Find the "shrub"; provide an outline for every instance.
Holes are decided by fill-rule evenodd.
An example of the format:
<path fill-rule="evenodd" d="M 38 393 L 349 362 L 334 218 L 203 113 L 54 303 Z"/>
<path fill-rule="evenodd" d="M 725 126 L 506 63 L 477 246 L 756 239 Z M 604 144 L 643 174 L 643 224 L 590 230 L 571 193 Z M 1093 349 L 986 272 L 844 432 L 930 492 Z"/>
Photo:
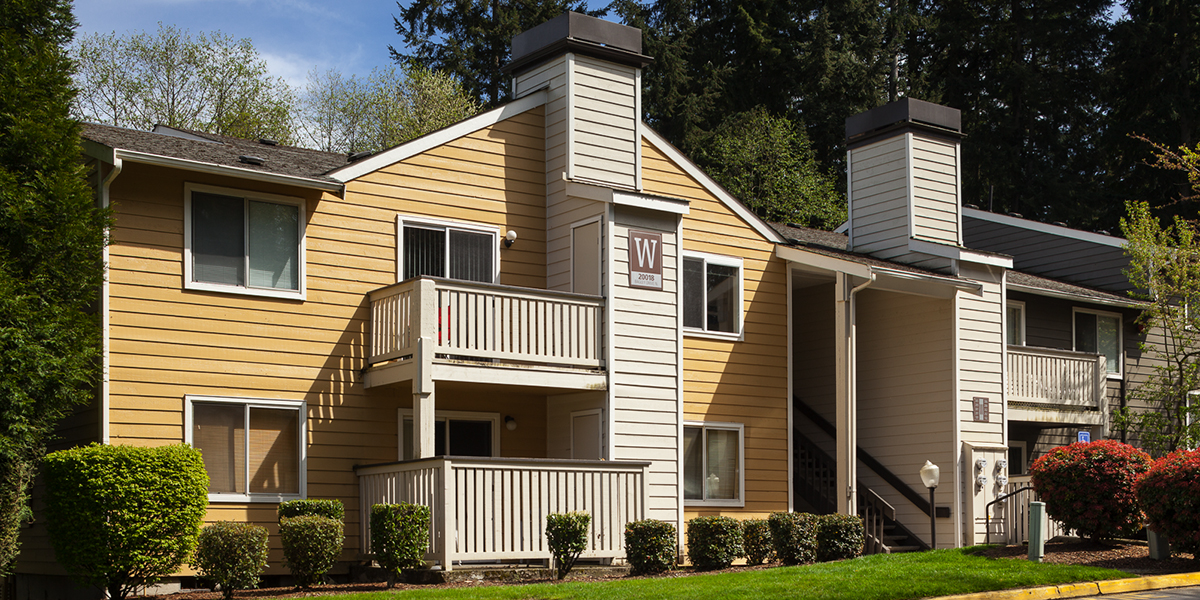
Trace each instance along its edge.
<path fill-rule="evenodd" d="M 339 500 L 333 499 L 329 500 L 319 499 L 299 499 L 281 502 L 278 507 L 277 513 L 280 520 L 285 517 L 293 517 L 305 515 L 323 516 L 340 521 L 344 520 L 344 504 Z"/>
<path fill-rule="evenodd" d="M 736 559 L 743 555 L 742 539 L 743 535 L 742 525 L 738 520 L 725 516 L 701 516 L 687 521 L 687 542 L 688 558 L 697 569 L 708 570 L 726 568 Z"/>
<path fill-rule="evenodd" d="M 743 549 L 749 565 L 757 565 L 769 560 L 774 556 L 774 551 L 769 523 L 762 519 L 750 519 L 743 522 Z"/>
<path fill-rule="evenodd" d="M 768 521 L 775 550 L 777 557 L 786 565 L 793 565 L 810 563 L 815 560 L 817 545 L 817 520 L 814 515 L 803 513 L 776 512 L 770 515 Z"/>
<path fill-rule="evenodd" d="M 44 462 L 47 497 L 46 521 L 49 536 L 59 562 L 80 581 L 107 589 L 109 597 L 123 599 L 136 588 L 151 584 L 176 571 L 194 550 L 207 506 L 208 477 L 199 451 L 183 444 L 150 448 L 93 444 L 48 454 Z"/>
<path fill-rule="evenodd" d="M 860 556 L 863 550 L 865 539 L 864 527 L 862 519 L 856 516 L 837 514 L 820 515 L 817 519 L 817 544 L 816 559 L 821 562 L 854 558 Z"/>
<path fill-rule="evenodd" d="M 424 567 L 424 559 L 429 543 L 429 531 L 431 515 L 429 507 L 417 504 L 403 503 L 399 504 L 373 504 L 370 518 L 371 548 L 376 560 L 388 574 L 388 588 L 393 586 L 402 569 L 412 569 Z"/>
<path fill-rule="evenodd" d="M 1200 551 L 1200 450 L 1173 452 L 1155 462 L 1148 472 L 1140 478 L 1136 485 L 1137 498 L 1147 517 L 1150 527 L 1166 536 L 1175 549 L 1195 555 Z"/>
<path fill-rule="evenodd" d="M 330 517 L 314 515 L 302 515 L 281 518 L 279 526 L 284 553 L 285 565 L 291 572 L 299 587 L 306 588 L 321 582 L 325 573 L 334 566 L 341 552 L 344 539 L 343 525 L 341 521 Z"/>
<path fill-rule="evenodd" d="M 673 524 L 651 519 L 627 523 L 625 531 L 625 540 L 627 560 L 631 564 L 633 574 L 648 574 L 664 572 L 673 568 L 676 558 L 676 532 Z"/>
<path fill-rule="evenodd" d="M 267 566 L 268 548 L 268 533 L 266 528 L 249 524 L 221 521 L 205 527 L 200 534 L 196 551 L 191 563 L 192 568 L 197 570 L 203 578 L 210 580 L 219 586 L 227 600 L 232 599 L 234 590 L 257 587 L 260 576 Z"/>
<path fill-rule="evenodd" d="M 588 531 L 592 515 L 586 512 L 571 512 L 559 514 L 547 514 L 546 533 L 550 549 L 553 556 L 557 570 L 557 579 L 564 579 L 574 566 L 579 556 L 587 547 Z"/>
<path fill-rule="evenodd" d="M 1152 461 L 1145 452 L 1113 440 L 1103 440 L 1089 443 L 1077 443 L 1052 449 L 1033 463 L 1030 469 L 1034 488 L 1046 506 L 1047 514 L 1083 536 L 1097 540 L 1135 533 L 1141 526 L 1143 517 L 1137 505 L 1134 484 L 1139 476 L 1149 470 Z"/>

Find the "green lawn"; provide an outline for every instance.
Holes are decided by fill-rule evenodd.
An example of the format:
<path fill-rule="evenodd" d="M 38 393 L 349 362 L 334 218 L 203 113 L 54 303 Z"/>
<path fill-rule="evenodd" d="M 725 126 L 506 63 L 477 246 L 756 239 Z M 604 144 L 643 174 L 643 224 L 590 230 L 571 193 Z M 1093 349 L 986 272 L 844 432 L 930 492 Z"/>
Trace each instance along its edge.
<path fill-rule="evenodd" d="M 576 583 L 473 587 L 451 589 L 391 591 L 324 597 L 339 600 L 379 600 L 396 597 L 450 599 L 469 598 L 531 600 L 574 599 L 586 600 L 711 598 L 715 599 L 780 598 L 871 600 L 897 600 L 1052 584 L 1133 577 L 1125 572 L 1089 567 L 1038 564 L 1023 560 L 991 559 L 973 555 L 966 549 L 907 554 L 870 556 L 848 561 L 720 574 L 673 578 L 637 579 Z"/>

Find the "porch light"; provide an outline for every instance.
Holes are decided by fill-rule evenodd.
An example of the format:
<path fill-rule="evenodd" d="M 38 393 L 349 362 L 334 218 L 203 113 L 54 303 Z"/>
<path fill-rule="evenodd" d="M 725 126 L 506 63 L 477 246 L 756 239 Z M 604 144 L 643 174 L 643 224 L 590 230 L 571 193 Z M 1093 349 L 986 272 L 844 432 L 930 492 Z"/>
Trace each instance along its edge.
<path fill-rule="evenodd" d="M 929 489 L 929 513 L 930 515 L 931 549 L 936 549 L 936 513 L 934 492 L 939 483 L 940 475 L 940 470 L 938 466 L 927 460 L 925 464 L 920 470 L 920 477 L 923 483 Z"/>
<path fill-rule="evenodd" d="M 504 243 L 506 248 L 511 247 L 514 243 L 517 238 L 517 233 L 513 230 L 508 230 L 505 236 Z"/>
<path fill-rule="evenodd" d="M 517 423 L 515 418 L 511 416 L 505 416 L 504 420 L 506 429 L 509 431 L 515 431 L 517 427 Z"/>

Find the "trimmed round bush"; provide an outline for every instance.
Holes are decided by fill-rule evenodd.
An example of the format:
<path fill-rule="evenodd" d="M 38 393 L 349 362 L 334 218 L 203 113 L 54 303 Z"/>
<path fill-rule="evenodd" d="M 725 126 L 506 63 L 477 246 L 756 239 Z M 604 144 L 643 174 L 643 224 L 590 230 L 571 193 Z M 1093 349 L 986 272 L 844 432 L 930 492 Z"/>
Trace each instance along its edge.
<path fill-rule="evenodd" d="M 672 524 L 662 521 L 648 519 L 627 523 L 625 531 L 625 540 L 627 560 L 630 564 L 634 575 L 658 573 L 673 569 L 676 559 L 676 530 Z"/>
<path fill-rule="evenodd" d="M 299 499 L 280 502 L 277 512 L 279 520 L 285 517 L 295 517 L 305 515 L 323 516 L 341 521 L 344 520 L 344 505 L 340 500 L 332 499 Z"/>
<path fill-rule="evenodd" d="M 1200 450 L 1173 452 L 1155 462 L 1146 474 L 1141 477 L 1135 487 L 1138 500 L 1146 515 L 1150 527 L 1168 538 L 1175 550 L 1196 554 L 1200 551 Z"/>
<path fill-rule="evenodd" d="M 769 525 L 766 519 L 749 519 L 742 522 L 743 530 L 743 547 L 748 565 L 758 565 L 773 558 L 774 554 L 774 549 Z"/>
<path fill-rule="evenodd" d="M 232 598 L 234 590 L 254 588 L 258 586 L 261 574 L 267 566 L 268 548 L 268 530 L 264 527 L 243 523 L 221 521 L 208 526 L 201 531 L 196 550 L 190 564 L 204 578 L 218 585 L 227 600 Z"/>
<path fill-rule="evenodd" d="M 52 453 L 45 458 L 43 466 L 47 496 L 46 525 L 57 559 L 79 581 L 106 589 L 110 598 L 119 599 L 178 570 L 195 548 L 206 510 L 209 480 L 199 451 L 187 445 L 142 447 L 93 444 Z"/>
<path fill-rule="evenodd" d="M 564 579 L 574 566 L 579 556 L 587 546 L 589 528 L 591 520 L 590 513 L 578 511 L 577 512 L 559 513 L 547 515 L 546 533 L 549 547 L 555 562 L 557 579 Z"/>
<path fill-rule="evenodd" d="M 307 588 L 322 581 L 324 576 L 336 563 L 341 553 L 344 537 L 344 528 L 341 520 L 315 515 L 301 515 L 294 517 L 284 517 L 280 519 L 279 527 L 284 553 L 285 566 L 290 570 L 299 587 Z"/>
<path fill-rule="evenodd" d="M 402 503 L 398 504 L 373 504 L 370 518 L 371 548 L 376 560 L 388 574 L 388 588 L 392 587 L 403 569 L 415 569 L 425 566 L 424 558 L 428 548 L 431 513 L 428 506 L 416 504 Z"/>
<path fill-rule="evenodd" d="M 1138 506 L 1134 486 L 1138 478 L 1150 468 L 1151 460 L 1148 454 L 1131 446 L 1112 440 L 1102 440 L 1088 443 L 1076 443 L 1055 448 L 1035 460 L 1030 469 L 1034 488 L 1046 506 L 1047 514 L 1082 536 L 1097 540 L 1132 534 L 1139 530 L 1144 519 Z"/>
<path fill-rule="evenodd" d="M 816 559 L 817 541 L 817 519 L 815 515 L 804 513 L 775 512 L 769 516 L 768 521 L 776 554 L 780 561 L 787 565 L 794 565 L 812 563 Z"/>
<path fill-rule="evenodd" d="M 861 555 L 864 547 L 865 537 L 864 527 L 862 519 L 856 516 L 837 514 L 828 514 L 817 516 L 817 546 L 816 557 L 817 561 L 822 562 L 855 558 Z"/>
<path fill-rule="evenodd" d="M 735 560 L 743 555 L 742 543 L 743 531 L 740 521 L 727 516 L 701 516 L 687 521 L 687 542 L 688 558 L 696 569 L 709 570 L 727 568 Z"/>

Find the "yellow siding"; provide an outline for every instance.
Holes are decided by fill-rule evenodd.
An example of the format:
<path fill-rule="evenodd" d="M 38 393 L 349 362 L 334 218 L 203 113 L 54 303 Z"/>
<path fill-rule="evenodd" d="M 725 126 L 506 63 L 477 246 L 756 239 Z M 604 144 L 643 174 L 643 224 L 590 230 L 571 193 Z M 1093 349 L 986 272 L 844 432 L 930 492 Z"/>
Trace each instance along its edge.
<path fill-rule="evenodd" d="M 684 420 L 692 421 L 741 422 L 745 428 L 745 462 L 746 502 L 742 509 L 685 507 L 685 519 L 700 514 L 734 514 L 745 518 L 787 508 L 788 491 L 787 452 L 787 301 L 785 262 L 774 256 L 774 246 L 649 143 L 643 143 L 643 186 L 647 193 L 690 200 L 690 214 L 683 216 L 683 249 L 744 258 L 744 341 L 730 341 L 684 336 Z"/>

